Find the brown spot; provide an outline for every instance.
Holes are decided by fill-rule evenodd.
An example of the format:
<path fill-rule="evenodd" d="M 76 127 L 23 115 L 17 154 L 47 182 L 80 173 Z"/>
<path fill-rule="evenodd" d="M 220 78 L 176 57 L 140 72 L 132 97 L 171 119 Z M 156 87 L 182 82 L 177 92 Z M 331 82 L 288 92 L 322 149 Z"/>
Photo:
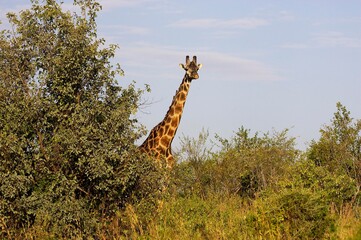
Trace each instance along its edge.
<path fill-rule="evenodd" d="M 170 139 L 166 136 L 164 136 L 161 140 L 161 144 L 164 146 L 168 146 L 170 141 Z"/>
<path fill-rule="evenodd" d="M 175 131 L 173 129 L 169 129 L 168 134 L 169 135 L 173 136 Z"/>
<path fill-rule="evenodd" d="M 172 115 L 170 116 L 174 115 L 175 112 L 174 107 L 172 107 L 169 112 L 169 115 Z"/>
<path fill-rule="evenodd" d="M 166 152 L 166 148 L 158 148 L 158 151 L 159 155 L 165 156 Z"/>
<path fill-rule="evenodd" d="M 149 142 L 149 148 L 153 148 L 154 146 L 154 139 L 150 141 Z"/>
<path fill-rule="evenodd" d="M 185 93 L 181 92 L 183 93 L 180 93 L 179 98 L 180 101 L 185 101 L 186 97 Z"/>
<path fill-rule="evenodd" d="M 171 126 L 175 128 L 176 126 L 177 128 L 178 122 L 178 117 L 176 117 L 172 119 Z"/>
<path fill-rule="evenodd" d="M 167 124 L 169 124 L 171 122 L 172 118 L 167 118 L 166 123 Z"/>
<path fill-rule="evenodd" d="M 168 130 L 170 126 L 170 124 L 166 124 L 168 125 L 165 125 L 165 129 L 164 134 L 167 134 Z"/>
<path fill-rule="evenodd" d="M 178 113 L 182 111 L 182 105 L 178 104 L 175 109 L 176 112 Z"/>
<path fill-rule="evenodd" d="M 158 135 L 163 135 L 164 133 L 164 127 L 162 127 L 160 128 L 158 133 L 160 134 Z"/>

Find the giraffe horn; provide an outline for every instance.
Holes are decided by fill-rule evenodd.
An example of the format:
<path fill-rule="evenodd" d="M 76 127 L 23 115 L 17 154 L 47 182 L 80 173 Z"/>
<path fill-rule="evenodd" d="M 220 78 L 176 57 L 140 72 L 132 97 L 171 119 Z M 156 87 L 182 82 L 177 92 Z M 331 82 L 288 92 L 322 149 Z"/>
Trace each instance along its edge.
<path fill-rule="evenodd" d="M 193 61 L 196 65 L 197 63 L 197 57 L 195 56 L 193 56 Z"/>
<path fill-rule="evenodd" d="M 189 61 L 189 56 L 186 56 L 186 65 L 189 65 L 190 59 Z"/>

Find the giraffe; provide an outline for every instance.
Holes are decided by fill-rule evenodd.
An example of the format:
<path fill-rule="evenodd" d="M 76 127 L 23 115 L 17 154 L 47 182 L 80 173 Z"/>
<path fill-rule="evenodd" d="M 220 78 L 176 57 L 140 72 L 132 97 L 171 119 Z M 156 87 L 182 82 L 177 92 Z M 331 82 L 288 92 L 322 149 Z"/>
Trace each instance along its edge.
<path fill-rule="evenodd" d="M 186 100 L 192 80 L 199 79 L 198 71 L 202 66 L 202 64 L 197 64 L 197 57 L 193 55 L 193 59 L 194 60 L 190 61 L 189 56 L 186 56 L 186 64 L 179 64 L 186 72 L 180 85 L 173 98 L 173 100 L 163 120 L 150 131 L 149 135 L 139 148 L 144 152 L 154 156 L 158 161 L 163 157 L 166 161 L 167 167 L 171 168 L 175 164 L 174 159 L 172 155 L 171 146 L 173 140 L 180 122 Z"/>

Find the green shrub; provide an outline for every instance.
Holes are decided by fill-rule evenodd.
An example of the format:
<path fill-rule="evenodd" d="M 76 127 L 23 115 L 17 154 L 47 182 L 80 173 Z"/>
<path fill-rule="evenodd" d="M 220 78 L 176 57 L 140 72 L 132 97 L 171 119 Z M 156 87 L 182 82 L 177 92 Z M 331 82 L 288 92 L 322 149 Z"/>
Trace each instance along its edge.
<path fill-rule="evenodd" d="M 335 219 L 332 218 L 329 209 L 329 205 L 322 195 L 305 188 L 286 188 L 279 191 L 271 193 L 257 201 L 257 216 L 254 222 L 255 228 L 259 230 L 259 232 L 267 238 L 288 239 L 322 239 L 325 235 L 335 231 Z"/>
<path fill-rule="evenodd" d="M 306 188 L 318 193 L 322 195 L 323 199 L 329 204 L 336 204 L 336 206 L 340 206 L 344 203 L 350 202 L 356 199 L 358 194 L 358 190 L 357 185 L 355 180 L 346 175 L 336 174 L 331 172 L 326 168 L 319 166 L 315 165 L 313 161 L 305 160 L 297 163 L 292 169 L 290 173 L 291 175 L 291 179 L 287 181 L 281 181 L 280 184 L 283 188 Z"/>
<path fill-rule="evenodd" d="M 308 153 L 309 158 L 315 162 L 318 166 L 322 166 L 328 169 L 328 170 L 337 174 L 348 175 L 356 181 L 359 187 L 361 186 L 361 120 L 355 120 L 351 118 L 350 113 L 341 103 L 337 103 L 337 112 L 335 113 L 330 125 L 326 125 L 323 129 L 320 130 L 321 136 L 319 140 L 311 143 Z"/>
<path fill-rule="evenodd" d="M 111 62 L 117 46 L 104 47 L 104 39 L 97 39 L 95 18 L 100 7 L 94 0 L 75 1 L 83 11 L 81 16 L 62 11 L 61 6 L 54 0 L 48 0 L 43 4 L 33 0 L 31 9 L 22 11 L 19 15 L 7 14 L 13 30 L 3 30 L 0 35 L 0 202 L 1 238 L 11 238 L 25 229 L 38 227 L 57 237 L 72 238 L 76 236 L 90 236 L 95 234 L 102 218 L 110 217 L 130 202 L 135 202 L 145 197 L 154 198 L 161 191 L 162 171 L 154 162 L 140 155 L 134 142 L 141 134 L 141 128 L 132 115 L 136 112 L 142 90 L 138 90 L 131 84 L 126 87 L 120 87 L 116 81 L 123 73 L 119 65 L 112 66 Z"/>
<path fill-rule="evenodd" d="M 193 153 L 192 156 L 202 156 L 197 158 L 190 158 L 199 160 L 182 161 L 176 168 L 176 177 L 177 181 L 176 185 L 179 192 L 183 194 L 193 192 L 197 192 L 202 195 L 206 194 L 210 192 L 224 194 L 237 194 L 244 197 L 254 197 L 260 191 L 270 185 L 274 184 L 286 173 L 289 166 L 297 160 L 299 156 L 299 151 L 295 149 L 295 143 L 294 138 L 287 137 L 287 130 L 271 135 L 268 133 L 260 137 L 257 132 L 254 136 L 250 136 L 250 131 L 242 127 L 230 141 L 218 137 L 219 142 L 221 143 L 220 150 L 216 153 L 211 154 L 204 150 L 204 135 L 200 136 L 199 140 L 189 139 L 185 143 L 182 149 L 188 153 Z M 194 154 L 200 152 L 203 154 Z"/>
<path fill-rule="evenodd" d="M 266 234 L 269 238 L 294 239 L 322 239 L 328 236 L 334 236 L 337 230 L 336 221 L 336 217 L 331 211 L 331 206 L 335 210 L 341 209 L 344 205 L 353 201 L 358 193 L 355 181 L 347 175 L 337 175 L 328 171 L 326 168 L 315 165 L 313 161 L 305 160 L 301 160 L 292 166 L 284 179 L 279 181 L 274 187 L 266 189 L 255 202 L 255 208 L 258 210 L 256 216 L 252 218 L 254 226 L 261 234 Z"/>

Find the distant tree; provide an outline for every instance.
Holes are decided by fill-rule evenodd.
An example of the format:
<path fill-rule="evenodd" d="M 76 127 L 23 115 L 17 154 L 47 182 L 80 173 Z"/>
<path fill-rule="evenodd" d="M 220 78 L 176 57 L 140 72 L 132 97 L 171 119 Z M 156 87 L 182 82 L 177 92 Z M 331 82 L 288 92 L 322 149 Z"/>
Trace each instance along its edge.
<path fill-rule="evenodd" d="M 361 185 L 361 119 L 355 120 L 350 116 L 350 112 L 341 103 L 337 103 L 337 112 L 335 113 L 330 125 L 325 126 L 320 130 L 321 136 L 319 140 L 311 143 L 308 153 L 310 159 L 314 161 L 316 165 L 325 167 L 330 171 L 336 173 L 345 174 L 357 181 L 359 188 Z"/>
<path fill-rule="evenodd" d="M 97 39 L 96 16 L 101 7 L 95 0 L 75 0 L 74 4 L 80 7 L 81 14 L 62 11 L 61 6 L 56 0 L 46 0 L 43 4 L 36 0 L 32 0 L 31 9 L 21 11 L 19 15 L 11 13 L 7 15 L 12 28 L 0 32 L 0 228 L 2 232 L 1 238 L 8 237 L 12 230 L 37 225 L 46 231 L 53 231 L 56 236 L 69 238 L 82 234 L 93 234 L 101 217 L 106 218 L 130 201 L 157 192 L 158 185 L 151 180 L 158 178 L 156 165 L 138 156 L 134 142 L 141 134 L 141 129 L 132 115 L 137 111 L 138 103 L 142 90 L 137 89 L 131 84 L 126 87 L 119 86 L 116 79 L 124 73 L 119 65 L 113 66 L 111 60 L 114 56 L 117 45 L 105 46 L 104 39 Z"/>

